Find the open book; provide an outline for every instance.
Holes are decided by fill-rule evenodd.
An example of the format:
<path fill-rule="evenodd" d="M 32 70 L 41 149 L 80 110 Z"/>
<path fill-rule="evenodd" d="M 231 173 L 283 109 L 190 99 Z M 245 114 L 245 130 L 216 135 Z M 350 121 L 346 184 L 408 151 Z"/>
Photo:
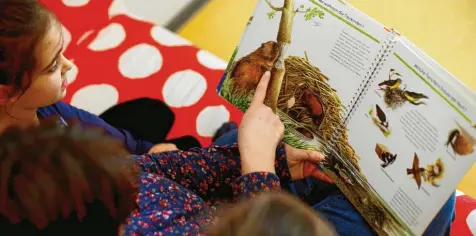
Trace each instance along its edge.
<path fill-rule="evenodd" d="M 455 189 L 457 185 L 476 159 L 476 95 L 453 76 L 396 31 L 383 25 L 346 3 L 338 0 L 260 0 L 218 88 L 220 95 L 242 110 L 246 110 L 261 76 L 267 70 L 272 70 L 272 75 L 266 100 L 267 104 L 275 110 L 285 125 L 285 141 L 295 147 L 323 151 L 328 159 L 320 166 L 334 181 L 374 229 L 381 235 L 421 235 Z"/>

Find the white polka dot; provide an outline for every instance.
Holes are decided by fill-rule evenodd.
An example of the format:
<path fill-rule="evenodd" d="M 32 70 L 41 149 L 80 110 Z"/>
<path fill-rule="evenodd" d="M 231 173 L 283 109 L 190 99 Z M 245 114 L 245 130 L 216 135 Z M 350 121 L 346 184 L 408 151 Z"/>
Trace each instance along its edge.
<path fill-rule="evenodd" d="M 157 48 L 152 46 L 148 44 L 143 43 L 137 45 L 130 48 L 120 56 L 119 61 L 119 69 L 122 75 L 130 79 L 136 79 L 145 78 L 160 70 L 162 66 L 163 60 L 162 56 L 160 52 Z"/>
<path fill-rule="evenodd" d="M 65 5 L 71 7 L 78 7 L 83 6 L 89 3 L 89 0 L 62 0 Z"/>
<path fill-rule="evenodd" d="M 83 109 L 92 113 L 98 115 L 117 103 L 119 94 L 116 88 L 111 85 L 107 84 L 96 84 L 84 87 L 78 90 L 72 97 L 71 104 L 79 108 Z"/>
<path fill-rule="evenodd" d="M 465 193 L 459 190 L 456 190 L 455 193 L 456 197 L 460 196 L 465 195 Z"/>
<path fill-rule="evenodd" d="M 165 101 L 169 106 L 178 108 L 183 107 L 187 107 L 192 105 L 199 101 L 205 92 L 207 88 L 207 83 L 205 78 L 200 74 L 192 70 L 187 70 L 183 71 L 180 71 L 173 74 L 168 78 L 164 85 L 162 89 L 162 93 Z"/>
<path fill-rule="evenodd" d="M 166 29 L 160 26 L 153 26 L 151 30 L 151 35 L 154 40 L 160 44 L 166 46 L 171 46 L 169 47 L 176 46 L 182 46 L 191 45 L 193 44 L 189 41 Z"/>
<path fill-rule="evenodd" d="M 89 44 L 88 48 L 94 51 L 102 51 L 110 49 L 117 47 L 124 41 L 126 37 L 126 33 L 124 28 L 121 24 L 115 23 L 111 23 L 111 24 L 101 30 L 100 31 L 95 39 Z"/>
<path fill-rule="evenodd" d="M 62 24 L 62 28 L 63 40 L 64 40 L 63 45 L 64 49 L 66 49 L 71 41 L 72 37 L 71 34 L 67 28 L 63 25 Z"/>
<path fill-rule="evenodd" d="M 90 30 L 86 32 L 82 35 L 81 36 L 76 43 L 78 45 L 83 41 L 90 35 L 94 32 L 94 30 Z"/>
<path fill-rule="evenodd" d="M 76 78 L 78 73 L 78 69 L 76 65 L 71 61 L 73 64 L 71 70 L 67 72 L 67 75 L 66 73 L 68 84 L 70 84 L 74 82 Z"/>
<path fill-rule="evenodd" d="M 200 112 L 198 116 L 196 121 L 197 129 L 197 133 L 202 136 L 207 137 L 212 137 L 215 133 L 225 122 L 229 121 L 230 115 L 229 111 L 222 105 L 218 106 L 211 106 L 207 107 Z"/>
<path fill-rule="evenodd" d="M 226 69 L 227 65 L 227 64 L 225 61 L 211 53 L 207 51 L 203 50 L 199 50 L 197 53 L 197 58 L 200 64 L 211 69 Z"/>
<path fill-rule="evenodd" d="M 468 216 L 466 219 L 466 222 L 469 228 L 473 235 L 476 235 L 476 210 L 473 210 Z"/>

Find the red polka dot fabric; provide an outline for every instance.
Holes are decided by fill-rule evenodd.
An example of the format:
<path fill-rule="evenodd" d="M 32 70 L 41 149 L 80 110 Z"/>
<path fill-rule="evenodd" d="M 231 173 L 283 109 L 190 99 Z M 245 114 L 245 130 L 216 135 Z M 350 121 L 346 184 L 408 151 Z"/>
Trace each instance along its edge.
<path fill-rule="evenodd" d="M 218 127 L 223 123 L 229 121 L 239 122 L 242 113 L 216 94 L 216 89 L 227 63 L 204 50 L 198 49 L 189 42 L 162 27 L 134 19 L 124 14 L 110 14 L 111 0 L 92 1 L 78 0 L 49 1 L 43 0 L 44 4 L 55 12 L 64 28 L 65 54 L 75 65 L 68 75 L 69 84 L 67 94 L 64 101 L 98 115 L 114 104 L 141 97 L 157 98 L 166 102 L 172 109 L 176 116 L 176 120 L 168 138 L 173 138 L 185 135 L 193 135 L 205 146 L 211 144 L 211 138 Z"/>
<path fill-rule="evenodd" d="M 170 106 L 176 115 L 176 121 L 168 138 L 173 138 L 185 135 L 194 135 L 205 146 L 211 143 L 211 136 L 222 123 L 230 120 L 239 123 L 242 113 L 216 94 L 216 89 L 227 63 L 205 51 L 198 49 L 186 40 L 163 28 L 144 21 L 138 16 L 128 15 L 124 9 L 124 0 L 63 0 L 41 0 L 45 5 L 56 13 L 64 28 L 65 54 L 76 65 L 68 74 L 70 84 L 64 101 L 98 115 L 114 104 L 141 97 L 150 97 L 163 100 Z M 451 234 L 457 236 L 476 235 L 476 200 L 458 191 L 456 207 L 456 218 Z"/>
<path fill-rule="evenodd" d="M 476 235 L 476 199 L 466 195 L 462 191 L 457 191 L 456 206 L 456 217 L 453 226 L 452 230 L 451 235 L 457 236 Z"/>

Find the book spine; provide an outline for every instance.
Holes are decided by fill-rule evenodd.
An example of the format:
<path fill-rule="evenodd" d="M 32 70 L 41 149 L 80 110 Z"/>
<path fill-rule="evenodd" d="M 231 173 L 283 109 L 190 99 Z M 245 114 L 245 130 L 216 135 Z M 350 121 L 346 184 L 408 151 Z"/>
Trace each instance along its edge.
<path fill-rule="evenodd" d="M 383 64 L 387 59 L 391 51 L 392 53 L 395 42 L 396 31 L 391 31 L 391 33 L 387 39 L 383 42 L 374 60 L 371 64 L 365 77 L 365 81 L 359 87 L 353 97 L 348 107 L 344 108 L 344 118 L 340 125 L 330 138 L 326 146 L 325 151 L 325 155 L 331 155 L 334 149 L 336 144 L 339 140 L 342 135 L 346 135 L 347 127 L 348 123 L 353 115 L 356 109 L 361 102 L 363 97 L 367 92 L 369 88 L 372 84 L 379 72 Z"/>

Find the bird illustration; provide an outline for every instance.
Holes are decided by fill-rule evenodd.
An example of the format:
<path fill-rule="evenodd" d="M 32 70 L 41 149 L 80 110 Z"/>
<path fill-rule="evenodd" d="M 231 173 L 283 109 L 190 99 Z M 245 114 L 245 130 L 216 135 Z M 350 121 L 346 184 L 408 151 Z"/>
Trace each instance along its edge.
<path fill-rule="evenodd" d="M 438 158 L 436 162 L 432 164 L 427 165 L 425 174 L 426 172 L 425 181 L 429 183 L 435 187 L 440 187 L 440 184 L 436 181 L 443 179 L 445 172 L 445 166 L 441 158 Z"/>
<path fill-rule="evenodd" d="M 395 69 L 391 68 L 389 72 L 389 79 L 390 79 L 394 76 L 400 76 L 402 75 L 397 72 L 396 71 Z"/>
<path fill-rule="evenodd" d="M 424 178 L 425 173 L 425 169 L 421 167 L 419 167 L 419 158 L 415 152 L 414 157 L 413 164 L 411 169 L 409 168 L 407 168 L 407 175 L 413 175 L 414 178 L 418 187 L 418 189 L 420 189 L 422 181 L 422 174 Z"/>
<path fill-rule="evenodd" d="M 383 127 L 388 128 L 389 126 L 388 122 L 386 118 L 386 116 L 384 112 L 377 103 L 376 108 L 376 113 L 380 123 Z"/>
<path fill-rule="evenodd" d="M 397 157 L 397 154 L 392 154 L 385 145 L 381 144 L 376 144 L 375 151 L 380 160 L 383 162 L 381 165 L 382 168 L 385 168 L 390 165 L 393 164 Z"/>
<path fill-rule="evenodd" d="M 449 134 L 448 139 L 445 145 L 446 147 L 451 146 L 451 149 L 452 147 L 454 153 L 459 155 L 462 156 L 468 155 L 474 152 L 474 146 L 476 143 L 476 141 L 470 134 L 460 127 L 460 129 L 453 129 Z"/>
<path fill-rule="evenodd" d="M 382 168 L 386 168 L 387 166 L 391 164 L 396 160 L 397 156 L 397 154 L 392 154 L 387 152 L 382 155 L 382 161 L 385 163 L 381 164 Z"/>
<path fill-rule="evenodd" d="M 400 78 L 396 78 L 398 79 L 392 79 L 386 80 L 378 84 L 379 87 L 385 86 L 386 88 L 395 89 L 399 87 L 401 85 L 402 81 Z"/>
<path fill-rule="evenodd" d="M 421 93 L 419 93 L 408 91 L 403 91 L 403 94 L 406 100 L 412 104 L 414 105 L 418 105 L 425 104 L 425 102 L 419 100 L 422 99 L 427 99 L 429 98 L 425 95 Z"/>

